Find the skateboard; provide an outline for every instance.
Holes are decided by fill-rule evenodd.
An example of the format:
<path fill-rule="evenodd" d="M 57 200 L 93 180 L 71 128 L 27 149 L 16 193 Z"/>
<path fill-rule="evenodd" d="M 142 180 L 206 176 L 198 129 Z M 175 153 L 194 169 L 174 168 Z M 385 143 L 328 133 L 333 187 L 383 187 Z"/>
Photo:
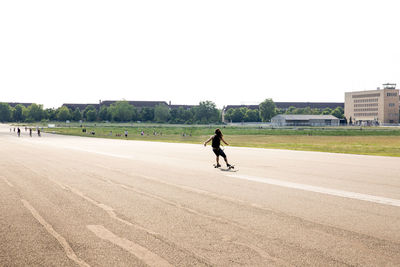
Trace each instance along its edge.
<path fill-rule="evenodd" d="M 218 166 L 215 164 L 213 164 L 214 168 L 217 168 L 221 170 L 222 171 L 229 171 L 236 172 L 239 170 L 235 169 L 235 165 L 230 165 L 232 166 L 223 168 L 222 166 Z"/>

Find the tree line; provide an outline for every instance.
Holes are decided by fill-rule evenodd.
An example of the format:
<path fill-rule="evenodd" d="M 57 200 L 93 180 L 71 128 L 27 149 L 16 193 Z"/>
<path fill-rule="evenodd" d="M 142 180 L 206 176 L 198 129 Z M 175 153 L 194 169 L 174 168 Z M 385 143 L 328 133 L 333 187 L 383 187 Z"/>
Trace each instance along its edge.
<path fill-rule="evenodd" d="M 52 108 L 44 109 L 43 105 L 33 104 L 27 107 L 21 104 L 12 107 L 7 103 L 0 103 L 0 122 L 27 122 L 50 121 L 73 121 L 77 122 L 82 121 L 92 122 L 99 121 L 126 122 L 138 121 L 147 122 L 186 124 L 192 124 L 197 123 L 201 124 L 212 123 L 217 123 L 221 122 L 221 111 L 217 109 L 215 104 L 211 101 L 201 101 L 198 106 L 192 107 L 188 109 L 182 107 L 171 109 L 166 104 L 160 104 L 154 107 L 146 107 L 139 109 L 128 103 L 128 101 L 118 101 L 109 106 L 101 106 L 98 111 L 94 105 L 88 105 L 83 111 L 78 108 L 71 110 L 66 106 L 62 106 L 56 109 Z"/>
<path fill-rule="evenodd" d="M 236 108 L 231 108 L 227 110 L 225 116 L 225 120 L 231 122 L 269 122 L 274 115 L 285 114 L 312 115 L 332 115 L 340 119 L 344 119 L 344 112 L 343 108 L 339 106 L 334 109 L 328 108 L 320 109 L 316 108 L 312 109 L 309 106 L 304 108 L 298 108 L 291 106 L 287 109 L 283 109 L 277 108 L 275 104 L 272 99 L 267 99 L 259 105 L 258 109 L 251 109 L 246 107 Z"/>
<path fill-rule="evenodd" d="M 44 109 L 42 105 L 32 104 L 27 107 L 21 104 L 12 107 L 7 103 L 0 103 L 0 122 L 27 122 L 50 121 L 86 121 L 90 122 L 101 121 L 124 122 L 140 121 L 145 122 L 167 123 L 180 124 L 197 124 L 220 123 L 222 120 L 222 111 L 217 109 L 216 104 L 211 101 L 202 101 L 196 106 L 189 108 L 180 107 L 172 109 L 163 103 L 153 107 L 136 108 L 127 101 L 118 101 L 109 106 L 102 105 L 98 111 L 94 105 L 89 105 L 83 110 L 76 109 L 72 110 L 66 106 L 62 106 L 56 109 L 52 108 Z M 290 107 L 286 110 L 278 109 L 272 99 L 267 99 L 260 104 L 258 109 L 250 109 L 245 107 L 228 109 L 225 114 L 224 120 L 230 122 L 266 122 L 270 121 L 272 117 L 278 114 L 282 114 L 333 115 L 338 118 L 343 118 L 343 108 L 338 107 L 333 110 L 329 108 L 322 109 L 300 108 Z"/>

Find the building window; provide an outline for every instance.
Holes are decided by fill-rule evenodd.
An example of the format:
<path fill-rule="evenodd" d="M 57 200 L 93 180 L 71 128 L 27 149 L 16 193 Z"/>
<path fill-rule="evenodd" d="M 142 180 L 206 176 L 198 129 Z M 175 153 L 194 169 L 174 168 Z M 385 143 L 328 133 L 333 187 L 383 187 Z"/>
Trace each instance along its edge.
<path fill-rule="evenodd" d="M 354 100 L 354 103 L 367 103 L 374 102 L 378 102 L 378 98 L 373 98 L 369 99 L 360 99 Z"/>
<path fill-rule="evenodd" d="M 394 107 L 395 105 L 395 103 L 389 103 L 389 107 Z"/>
<path fill-rule="evenodd" d="M 387 96 L 397 96 L 397 92 L 393 93 L 387 93 Z"/>
<path fill-rule="evenodd" d="M 356 95 L 352 95 L 352 98 L 360 98 L 375 97 L 379 97 L 380 95 L 380 93 L 373 93 L 375 94 L 370 94 Z"/>

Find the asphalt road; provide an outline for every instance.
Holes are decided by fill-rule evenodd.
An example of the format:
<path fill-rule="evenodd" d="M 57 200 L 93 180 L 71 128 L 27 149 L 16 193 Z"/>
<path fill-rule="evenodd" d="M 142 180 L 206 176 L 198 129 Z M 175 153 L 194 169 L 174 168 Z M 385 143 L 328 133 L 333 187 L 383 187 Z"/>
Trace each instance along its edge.
<path fill-rule="evenodd" d="M 0 128 L 0 266 L 248 266 L 400 266 L 400 158 L 365 156 L 323 153 L 226 147 L 225 151 L 230 161 L 236 165 L 237 172 L 214 169 L 212 165 L 215 159 L 209 146 L 116 140 L 61 136 L 46 134 L 30 137 L 23 128 L 20 139 L 3 124 Z"/>

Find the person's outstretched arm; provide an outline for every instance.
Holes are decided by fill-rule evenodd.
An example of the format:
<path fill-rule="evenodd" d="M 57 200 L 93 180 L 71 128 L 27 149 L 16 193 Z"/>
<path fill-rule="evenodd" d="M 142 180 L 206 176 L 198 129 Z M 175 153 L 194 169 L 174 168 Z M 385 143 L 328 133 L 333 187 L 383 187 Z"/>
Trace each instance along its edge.
<path fill-rule="evenodd" d="M 210 142 L 212 140 L 213 136 L 211 136 L 208 140 L 204 142 L 204 146 L 206 146 L 208 142 Z"/>
<path fill-rule="evenodd" d="M 221 139 L 226 145 L 229 145 L 223 138 L 222 136 Z"/>

